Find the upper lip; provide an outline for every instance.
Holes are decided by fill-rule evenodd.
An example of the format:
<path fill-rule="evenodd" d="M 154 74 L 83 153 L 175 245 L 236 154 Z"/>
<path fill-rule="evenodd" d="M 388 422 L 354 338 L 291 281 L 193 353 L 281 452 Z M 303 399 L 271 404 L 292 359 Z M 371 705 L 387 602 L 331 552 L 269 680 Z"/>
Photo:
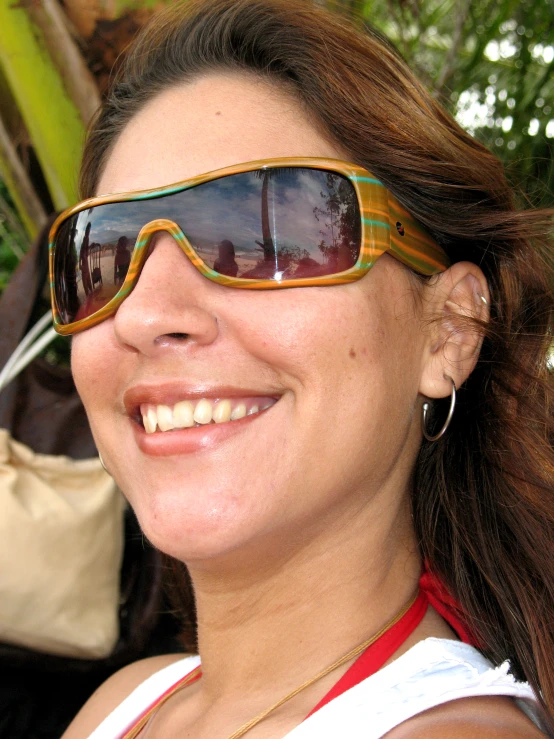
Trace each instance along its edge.
<path fill-rule="evenodd" d="M 248 397 L 271 397 L 277 399 L 281 394 L 266 390 L 226 385 L 217 385 L 206 383 L 193 386 L 182 382 L 173 382 L 144 383 L 136 384 L 125 391 L 123 397 L 124 406 L 128 415 L 132 417 L 136 416 L 141 404 L 166 405 L 170 407 L 183 400 L 195 401 L 204 398 L 210 399 Z"/>

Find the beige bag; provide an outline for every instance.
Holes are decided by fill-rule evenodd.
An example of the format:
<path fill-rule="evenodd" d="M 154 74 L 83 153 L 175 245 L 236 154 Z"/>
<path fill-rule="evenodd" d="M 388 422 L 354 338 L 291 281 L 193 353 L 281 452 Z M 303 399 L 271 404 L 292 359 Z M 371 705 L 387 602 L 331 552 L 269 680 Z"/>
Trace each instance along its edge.
<path fill-rule="evenodd" d="M 0 640 L 48 653 L 81 658 L 100 658 L 111 654 L 118 637 L 119 621 L 120 573 L 123 545 L 123 523 L 124 501 L 113 480 L 103 469 L 98 458 L 83 460 L 34 453 L 29 447 L 12 439 L 8 431 L 0 429 Z"/>

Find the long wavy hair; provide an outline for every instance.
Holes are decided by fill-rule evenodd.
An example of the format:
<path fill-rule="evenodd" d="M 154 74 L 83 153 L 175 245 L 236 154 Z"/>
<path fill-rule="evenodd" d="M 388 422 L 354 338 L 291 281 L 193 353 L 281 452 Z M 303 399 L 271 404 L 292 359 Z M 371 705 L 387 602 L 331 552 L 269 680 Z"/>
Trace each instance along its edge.
<path fill-rule="evenodd" d="M 462 607 L 466 621 L 485 654 L 496 664 L 509 658 L 515 677 L 527 679 L 545 704 L 551 717 L 554 713 L 554 480 L 552 380 L 546 365 L 551 342 L 554 310 L 552 245 L 548 243 L 553 213 L 518 209 L 500 161 L 458 126 L 418 81 L 389 42 L 376 31 L 357 29 L 352 23 L 305 0 L 191 0 L 160 13 L 135 41 L 88 136 L 80 179 L 83 198 L 93 194 L 104 165 L 121 131 L 141 108 L 164 89 L 215 70 L 247 71 L 284 86 L 300 101 L 315 122 L 359 164 L 372 171 L 427 228 L 453 261 L 469 260 L 481 266 L 491 291 L 490 322 L 474 327 L 485 336 L 477 367 L 463 386 L 449 432 L 435 444 L 423 441 L 413 476 L 413 515 L 422 557 Z M 194 634 L 194 609 L 185 566 L 172 563 L 181 574 L 180 595 Z"/>

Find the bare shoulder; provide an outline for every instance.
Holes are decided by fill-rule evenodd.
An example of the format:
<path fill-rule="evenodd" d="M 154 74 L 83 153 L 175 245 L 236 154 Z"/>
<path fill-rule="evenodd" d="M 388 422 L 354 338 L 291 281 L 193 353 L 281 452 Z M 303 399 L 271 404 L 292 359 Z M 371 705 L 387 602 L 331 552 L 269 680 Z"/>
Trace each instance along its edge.
<path fill-rule="evenodd" d="M 386 735 L 386 739 L 474 739 L 478 737 L 482 739 L 545 739 L 545 736 L 517 706 L 512 699 L 504 697 L 483 697 L 456 700 L 426 711 L 398 726 Z"/>
<path fill-rule="evenodd" d="M 98 688 L 79 712 L 63 735 L 61 739 L 86 739 L 101 722 L 107 716 L 141 683 L 156 672 L 173 663 L 182 659 L 188 655 L 180 654 L 169 654 L 149 658 L 130 664 L 115 673 Z"/>

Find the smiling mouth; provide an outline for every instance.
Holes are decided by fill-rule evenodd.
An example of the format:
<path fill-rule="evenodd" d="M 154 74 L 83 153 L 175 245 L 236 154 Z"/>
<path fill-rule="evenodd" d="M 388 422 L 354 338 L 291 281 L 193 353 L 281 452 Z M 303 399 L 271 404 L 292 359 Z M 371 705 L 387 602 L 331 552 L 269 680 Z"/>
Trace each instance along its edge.
<path fill-rule="evenodd" d="M 160 404 L 142 403 L 139 408 L 139 421 L 147 434 L 151 434 L 196 427 L 233 422 L 248 416 L 253 416 L 266 410 L 277 402 L 275 398 L 265 397 L 250 397 L 246 398 L 221 398 L 213 399 L 203 398 L 195 401 L 185 400 L 180 401 L 172 406 Z"/>

